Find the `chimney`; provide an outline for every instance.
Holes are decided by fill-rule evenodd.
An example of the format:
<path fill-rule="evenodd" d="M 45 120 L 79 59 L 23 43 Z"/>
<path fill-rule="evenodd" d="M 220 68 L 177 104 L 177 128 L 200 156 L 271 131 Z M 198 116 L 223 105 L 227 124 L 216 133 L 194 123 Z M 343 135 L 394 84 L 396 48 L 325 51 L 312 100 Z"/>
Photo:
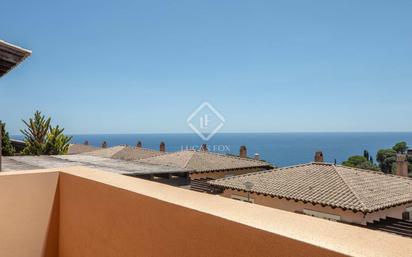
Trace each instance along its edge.
<path fill-rule="evenodd" d="M 105 141 L 103 141 L 101 147 L 103 148 L 107 148 L 107 142 Z"/>
<path fill-rule="evenodd" d="M 162 141 L 160 144 L 160 150 L 161 152 L 165 152 L 166 148 L 165 147 L 165 143 Z"/>
<path fill-rule="evenodd" d="M 204 151 L 207 152 L 208 150 L 207 144 L 202 144 L 200 150 L 200 151 Z"/>
<path fill-rule="evenodd" d="M 408 175 L 408 159 L 406 154 L 397 154 L 396 157 L 396 175 L 401 176 L 407 177 Z"/>
<path fill-rule="evenodd" d="M 322 151 L 317 151 L 315 154 L 314 162 L 318 162 L 320 163 L 324 162 L 324 157 Z"/>
<path fill-rule="evenodd" d="M 254 158 L 256 160 L 260 160 L 260 155 L 257 153 L 255 153 Z"/>
<path fill-rule="evenodd" d="M 242 158 L 246 158 L 247 156 L 247 150 L 246 146 L 242 145 L 240 148 L 239 156 Z"/>
<path fill-rule="evenodd" d="M 136 145 L 136 148 L 141 148 L 142 146 L 142 142 L 140 141 L 138 141 Z"/>
<path fill-rule="evenodd" d="M 84 143 L 84 145 L 87 145 L 85 146 L 89 145 L 89 141 L 87 139 Z"/>

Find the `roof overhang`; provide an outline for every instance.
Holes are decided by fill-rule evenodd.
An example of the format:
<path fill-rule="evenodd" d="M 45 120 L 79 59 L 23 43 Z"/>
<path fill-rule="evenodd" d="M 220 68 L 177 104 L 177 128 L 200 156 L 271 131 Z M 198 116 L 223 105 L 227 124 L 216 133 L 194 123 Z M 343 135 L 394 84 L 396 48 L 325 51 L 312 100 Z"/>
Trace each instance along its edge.
<path fill-rule="evenodd" d="M 4 76 L 7 73 L 14 68 L 19 64 L 26 58 L 31 55 L 31 51 L 11 44 L 4 41 L 0 40 L 0 77 Z"/>

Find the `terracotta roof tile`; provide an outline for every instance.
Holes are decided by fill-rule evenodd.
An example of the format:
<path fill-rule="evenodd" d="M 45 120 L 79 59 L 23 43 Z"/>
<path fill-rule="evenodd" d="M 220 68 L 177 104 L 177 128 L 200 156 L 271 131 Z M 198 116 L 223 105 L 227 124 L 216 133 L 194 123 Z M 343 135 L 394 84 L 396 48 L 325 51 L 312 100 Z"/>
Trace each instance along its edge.
<path fill-rule="evenodd" d="M 248 174 L 211 181 L 209 183 L 216 186 L 235 189 L 246 190 L 244 182 L 252 182 L 254 185 L 251 191 L 254 192 L 290 199 L 327 205 L 364 212 L 372 212 L 381 209 L 405 203 L 412 202 L 412 180 L 408 178 L 385 174 L 378 172 L 373 172 L 329 164 L 313 163 L 309 164 L 301 165 Z"/>
<path fill-rule="evenodd" d="M 202 151 L 186 150 L 184 151 L 176 152 L 154 157 L 141 160 L 142 162 L 154 164 L 159 164 L 179 167 L 197 171 L 198 172 L 217 171 L 221 170 L 240 169 L 244 168 L 265 167 L 271 167 L 271 165 L 267 162 L 227 155 L 210 152 Z"/>
<path fill-rule="evenodd" d="M 148 158 L 165 154 L 165 153 L 158 151 L 149 149 L 141 148 L 133 148 L 126 146 L 114 146 L 116 147 L 104 148 L 100 148 L 97 150 L 90 152 L 82 153 L 85 155 L 100 157 L 117 159 L 122 160 L 128 160 L 128 161 L 144 159 L 144 158 Z"/>
<path fill-rule="evenodd" d="M 100 148 L 98 148 L 93 146 L 81 144 L 71 144 L 69 145 L 68 154 L 79 154 L 94 151 L 98 149 Z"/>

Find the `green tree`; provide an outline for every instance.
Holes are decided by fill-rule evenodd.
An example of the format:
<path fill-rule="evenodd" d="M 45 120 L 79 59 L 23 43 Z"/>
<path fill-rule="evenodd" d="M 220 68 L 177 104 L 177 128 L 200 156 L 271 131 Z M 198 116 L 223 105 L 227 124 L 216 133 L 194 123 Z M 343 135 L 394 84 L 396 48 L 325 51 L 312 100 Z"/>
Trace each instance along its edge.
<path fill-rule="evenodd" d="M 379 170 L 377 166 L 370 162 L 369 159 L 364 156 L 357 155 L 359 156 L 352 156 L 348 158 L 348 160 L 343 162 L 342 165 L 345 166 L 363 169 L 376 171 Z"/>
<path fill-rule="evenodd" d="M 350 156 L 347 161 L 345 161 L 341 164 L 345 165 L 343 166 L 356 167 L 362 163 L 369 161 L 363 156 Z"/>
<path fill-rule="evenodd" d="M 380 149 L 377 154 L 376 159 L 379 164 L 379 167 L 382 172 L 387 173 L 391 173 L 392 171 L 393 165 L 396 161 L 396 151 L 392 149 Z"/>
<path fill-rule="evenodd" d="M 70 140 L 71 141 L 72 137 L 65 136 L 63 133 L 64 129 L 60 129 L 58 125 L 54 128 L 50 127 L 49 133 L 47 134 L 47 138 L 45 148 L 45 154 L 52 155 L 56 155 L 65 154 L 68 152 L 69 144 Z"/>
<path fill-rule="evenodd" d="M 26 125 L 26 129 L 22 130 L 21 131 L 25 137 L 24 142 L 25 140 L 26 146 L 21 153 L 28 155 L 40 155 L 44 154 L 49 155 L 54 155 L 63 154 L 67 153 L 70 141 L 72 137 L 68 137 L 63 134 L 64 129 L 62 129 L 58 126 L 53 128 L 50 124 L 51 124 L 51 118 L 46 118 L 40 111 L 36 111 L 33 118 L 31 118 L 27 121 L 23 120 L 24 124 Z"/>
<path fill-rule="evenodd" d="M 402 153 L 402 154 L 406 152 L 408 148 L 407 143 L 403 141 L 401 142 L 399 142 L 392 147 L 392 149 L 398 153 Z"/>
<path fill-rule="evenodd" d="M 24 124 L 25 124 L 27 128 L 19 131 L 25 136 L 26 147 L 24 148 L 22 153 L 28 155 L 39 155 L 44 154 L 47 135 L 50 127 L 51 118 L 50 117 L 46 119 L 44 115 L 42 115 L 40 111 L 36 111 L 33 118 L 30 118 L 28 121 L 22 120 Z"/>
<path fill-rule="evenodd" d="M 369 156 L 370 156 L 368 151 L 366 150 L 364 150 L 363 156 L 368 160 L 369 160 Z"/>
<path fill-rule="evenodd" d="M 15 150 L 10 140 L 9 134 L 6 130 L 6 124 L 1 122 L 0 120 L 0 124 L 2 139 L 1 137 L 2 143 L 2 155 L 5 156 L 10 156 L 14 155 L 15 151 Z"/>
<path fill-rule="evenodd" d="M 379 167 L 369 161 L 365 162 L 364 162 L 358 165 L 356 168 L 368 170 L 375 171 L 379 171 Z"/>

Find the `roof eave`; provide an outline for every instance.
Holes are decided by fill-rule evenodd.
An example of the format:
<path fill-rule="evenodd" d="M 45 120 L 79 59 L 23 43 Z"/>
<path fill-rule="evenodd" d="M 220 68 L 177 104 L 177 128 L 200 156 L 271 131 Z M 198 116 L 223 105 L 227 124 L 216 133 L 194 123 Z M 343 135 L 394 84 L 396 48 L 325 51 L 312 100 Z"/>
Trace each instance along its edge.
<path fill-rule="evenodd" d="M 264 165 L 260 166 L 256 166 L 246 167 L 230 168 L 222 169 L 202 170 L 196 170 L 192 173 L 198 174 L 199 173 L 221 172 L 224 172 L 229 171 L 250 169 L 261 168 L 268 168 L 268 170 L 271 170 L 273 166 L 269 165 Z"/>
<path fill-rule="evenodd" d="M 328 206 L 332 208 L 339 208 L 343 210 L 349 210 L 354 212 L 371 213 L 379 210 L 369 210 L 361 208 L 359 209 L 348 207 L 347 207 L 325 203 L 314 201 L 307 200 L 296 198 L 294 198 L 278 195 L 250 190 L 245 190 L 245 189 L 227 186 L 212 183 L 215 181 L 209 181 L 208 183 L 214 187 L 218 187 L 224 189 L 228 189 L 246 192 L 253 193 L 251 194 L 264 195 L 269 196 L 274 198 L 275 197 L 279 199 L 284 199 L 288 200 L 299 201 L 304 203 L 317 204 L 325 206 Z M 393 207 L 395 206 L 390 206 Z"/>
<path fill-rule="evenodd" d="M 15 54 L 14 58 L 11 58 L 14 60 L 10 66 L 8 66 L 4 72 L 0 73 L 0 77 L 4 76 L 8 73 L 15 68 L 28 57 L 32 54 L 32 51 L 27 49 L 22 48 L 18 46 L 11 44 L 2 40 L 0 40 L 0 59 L 4 60 L 5 61 L 10 62 L 10 60 L 5 60 L 6 56 L 9 55 L 9 56 Z M 8 52 L 8 54 L 3 54 L 3 58 L 1 54 L 1 52 L 3 48 L 3 52 Z M 17 58 L 15 57 L 18 56 Z"/>

